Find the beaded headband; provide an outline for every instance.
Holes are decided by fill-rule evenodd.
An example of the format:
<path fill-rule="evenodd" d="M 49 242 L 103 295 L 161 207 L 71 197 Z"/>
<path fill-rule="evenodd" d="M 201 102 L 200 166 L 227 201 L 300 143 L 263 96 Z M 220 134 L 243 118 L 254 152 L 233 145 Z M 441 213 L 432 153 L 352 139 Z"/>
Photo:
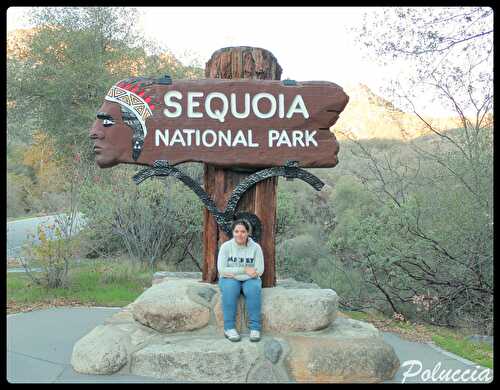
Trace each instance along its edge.
<path fill-rule="evenodd" d="M 119 103 L 121 105 L 123 105 L 133 112 L 139 121 L 141 125 L 143 132 L 144 138 L 147 134 L 147 129 L 145 124 L 145 120 L 152 115 L 152 111 L 148 103 L 139 96 L 132 92 L 116 85 L 112 86 L 105 98 L 106 100 Z"/>
<path fill-rule="evenodd" d="M 153 115 L 152 111 L 155 109 L 155 104 L 158 105 L 158 97 L 150 96 L 143 97 L 147 94 L 144 88 L 154 83 L 154 80 L 147 79 L 143 77 L 135 77 L 118 82 L 116 85 L 112 86 L 105 97 L 105 100 L 118 103 L 120 105 L 125 123 L 126 123 L 134 129 L 134 133 L 132 141 L 132 156 L 135 162 L 138 159 L 144 144 L 144 140 L 147 134 L 147 128 L 145 123 L 146 119 Z"/>

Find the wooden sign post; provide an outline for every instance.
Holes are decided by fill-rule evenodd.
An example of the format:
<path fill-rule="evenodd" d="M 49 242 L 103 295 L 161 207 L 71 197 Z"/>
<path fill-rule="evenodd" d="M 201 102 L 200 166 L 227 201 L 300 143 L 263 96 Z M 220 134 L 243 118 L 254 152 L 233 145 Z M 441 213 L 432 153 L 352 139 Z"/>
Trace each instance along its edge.
<path fill-rule="evenodd" d="M 281 69 L 273 55 L 264 49 L 246 47 L 225 48 L 215 52 L 206 67 L 206 80 L 172 80 L 168 75 L 158 79 L 135 77 L 120 81 L 110 88 L 90 130 L 90 137 L 93 141 L 97 164 L 102 168 L 112 167 L 120 163 L 149 166 L 133 177 L 137 184 L 150 177 L 173 175 L 193 190 L 208 209 L 204 211 L 204 252 L 203 281 L 213 283 L 217 280 L 217 249 L 231 235 L 230 222 L 239 215 L 246 215 L 259 233 L 256 237 L 263 249 L 265 264 L 263 287 L 275 286 L 275 240 L 277 175 L 300 178 L 319 190 L 325 184 L 302 168 L 311 167 L 334 167 L 337 163 L 338 144 L 334 135 L 329 129 L 337 120 L 349 98 L 337 84 L 325 81 L 279 81 Z M 173 166 L 187 161 L 204 162 L 204 188 Z"/>
<path fill-rule="evenodd" d="M 206 65 L 205 72 L 205 78 L 280 80 L 282 70 L 275 57 L 269 52 L 262 49 L 246 47 L 236 47 L 223 49 L 216 51 Z M 246 192 L 238 204 L 237 211 L 249 211 L 258 216 L 262 223 L 262 238 L 260 243 L 264 256 L 264 272 L 262 276 L 262 287 L 274 287 L 276 282 L 275 264 L 276 200 L 278 177 L 273 177 L 258 183 Z M 255 170 L 250 169 L 247 172 L 221 168 L 210 164 L 204 164 L 204 180 L 205 190 L 214 200 L 220 209 L 224 207 L 237 184 Z M 230 238 L 220 230 L 212 215 L 204 208 L 203 255 L 204 260 L 203 267 L 202 280 L 208 282 L 215 282 L 217 278 L 217 254 L 221 244 Z"/>

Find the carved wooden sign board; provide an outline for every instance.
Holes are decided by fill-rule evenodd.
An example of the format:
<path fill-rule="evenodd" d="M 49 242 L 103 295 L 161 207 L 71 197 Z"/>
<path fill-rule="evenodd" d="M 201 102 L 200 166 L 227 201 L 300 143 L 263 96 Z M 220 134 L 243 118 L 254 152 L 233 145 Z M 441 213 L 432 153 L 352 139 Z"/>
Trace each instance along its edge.
<path fill-rule="evenodd" d="M 265 167 L 282 166 L 289 160 L 299 161 L 299 167 L 334 167 L 337 163 L 338 143 L 330 128 L 336 121 L 350 99 L 337 84 L 325 81 L 311 81 L 297 82 L 291 81 L 231 79 L 172 80 L 167 77 L 159 79 L 137 77 L 123 80 L 112 86 L 97 114 L 97 118 L 90 132 L 93 140 L 97 164 L 102 168 L 108 168 L 120 163 L 127 163 L 151 166 L 157 160 L 165 160 L 172 165 L 190 161 L 206 163 L 222 167 Z"/>

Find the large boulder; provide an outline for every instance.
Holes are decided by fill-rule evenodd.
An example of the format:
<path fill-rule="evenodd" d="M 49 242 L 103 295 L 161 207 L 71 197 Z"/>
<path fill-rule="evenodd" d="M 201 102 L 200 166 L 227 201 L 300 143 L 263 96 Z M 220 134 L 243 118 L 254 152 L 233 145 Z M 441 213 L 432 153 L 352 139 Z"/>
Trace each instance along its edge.
<path fill-rule="evenodd" d="M 262 302 L 261 315 L 263 332 L 280 333 L 303 331 L 312 331 L 325 328 L 335 321 L 338 305 L 338 297 L 334 290 L 328 289 L 304 288 L 293 288 L 276 287 L 262 289 Z M 239 331 L 248 331 L 248 316 L 246 310 L 244 297 L 240 296 L 237 313 L 236 326 Z M 219 291 L 215 299 L 214 313 L 216 324 L 219 329 L 223 328 L 223 316 L 221 304 L 221 295 Z"/>
<path fill-rule="evenodd" d="M 164 335 L 148 327 L 144 326 L 132 318 L 130 313 L 126 308 L 106 320 L 103 325 L 98 326 L 75 344 L 71 358 L 71 364 L 76 371 L 87 374 L 112 374 L 120 371 L 124 371 L 128 372 L 130 363 L 130 357 L 132 353 L 143 348 L 148 345 L 153 343 L 162 342 Z"/>
<path fill-rule="evenodd" d="M 198 329 L 206 326 L 210 319 L 210 303 L 211 297 L 216 293 L 207 285 L 202 285 L 196 281 L 183 279 L 175 279 L 167 282 L 156 284 L 151 287 L 142 294 L 133 302 L 132 313 L 134 319 L 144 325 L 152 328 L 160 332 L 166 333 L 188 331 Z"/>
<path fill-rule="evenodd" d="M 303 331 L 313 331 L 325 328 L 335 321 L 338 305 L 338 297 L 334 290 L 328 289 L 306 289 L 300 288 L 292 289 L 276 287 L 271 289 L 265 289 L 262 301 L 262 322 L 263 330 L 275 333 L 281 333 Z"/>
<path fill-rule="evenodd" d="M 379 331 L 370 324 L 350 319 L 338 318 L 333 325 L 321 332 L 314 332 L 298 334 L 283 335 L 290 349 L 285 360 L 285 364 L 292 380 L 299 382 L 343 382 L 347 383 L 360 382 L 377 382 L 392 379 L 399 368 L 399 360 L 393 348 L 384 341 Z"/>
<path fill-rule="evenodd" d="M 94 329 L 80 340 L 74 345 L 71 360 L 71 364 L 75 371 L 86 374 L 112 374 L 118 371 L 128 363 L 128 354 L 126 346 L 128 335 L 116 327 L 108 325 L 100 325 Z"/>

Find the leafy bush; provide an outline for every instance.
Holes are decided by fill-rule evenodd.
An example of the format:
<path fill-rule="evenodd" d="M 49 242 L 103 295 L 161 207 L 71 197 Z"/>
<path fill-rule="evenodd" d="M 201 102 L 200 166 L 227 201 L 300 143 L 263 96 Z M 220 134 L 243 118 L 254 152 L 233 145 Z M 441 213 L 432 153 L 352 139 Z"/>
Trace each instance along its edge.
<path fill-rule="evenodd" d="M 301 219 L 300 208 L 299 210 L 296 194 L 285 189 L 278 189 L 277 197 L 276 224 L 276 237 L 278 242 L 292 235 L 294 231 L 296 231 L 298 225 L 302 223 Z"/>
<path fill-rule="evenodd" d="M 24 247 L 21 259 L 22 264 L 32 281 L 39 285 L 49 288 L 68 287 L 68 272 L 72 261 L 78 249 L 79 241 L 74 237 L 66 237 L 58 224 L 54 224 L 48 225 L 40 224 L 37 230 L 37 234 L 32 237 L 32 243 Z M 36 276 L 32 269 L 36 267 L 41 269 L 40 276 Z M 36 238 L 38 243 L 34 242 Z"/>
<path fill-rule="evenodd" d="M 202 203 L 191 190 L 173 178 L 148 180 L 138 186 L 133 183 L 131 169 L 115 169 L 107 178 L 98 182 L 89 182 L 82 191 L 82 212 L 86 215 L 87 227 L 92 239 L 97 241 L 102 249 L 108 252 L 125 250 L 132 259 L 145 267 L 155 269 L 158 262 L 162 260 L 173 261 L 166 256 L 181 252 L 192 241 L 194 236 L 198 236 L 202 228 Z"/>
<path fill-rule="evenodd" d="M 313 270 L 316 269 L 319 263 L 329 258 L 330 254 L 321 236 L 321 227 L 317 226 L 304 227 L 304 233 L 284 241 L 276 247 L 276 271 L 280 278 L 293 278 L 300 281 L 309 282 L 313 282 Z"/>
<path fill-rule="evenodd" d="M 462 154 L 448 149 L 435 157 L 441 164 L 407 155 L 406 160 L 390 161 L 395 155 L 404 156 L 393 149 L 388 155 L 380 157 L 372 153 L 369 144 L 365 143 L 364 149 L 368 163 L 361 164 L 355 176 L 338 179 L 332 202 L 335 208 L 337 224 L 329 239 L 329 247 L 336 258 L 345 266 L 361 275 L 365 288 L 363 294 L 353 297 L 352 305 L 361 306 L 368 304 L 388 313 L 402 314 L 406 318 L 447 326 L 465 326 L 484 332 L 491 331 L 493 279 L 492 257 L 493 231 L 491 206 L 492 198 L 491 167 L 487 150 L 477 154 L 477 164 L 482 167 L 481 175 L 476 177 Z M 475 183 L 472 187 L 467 183 Z"/>

